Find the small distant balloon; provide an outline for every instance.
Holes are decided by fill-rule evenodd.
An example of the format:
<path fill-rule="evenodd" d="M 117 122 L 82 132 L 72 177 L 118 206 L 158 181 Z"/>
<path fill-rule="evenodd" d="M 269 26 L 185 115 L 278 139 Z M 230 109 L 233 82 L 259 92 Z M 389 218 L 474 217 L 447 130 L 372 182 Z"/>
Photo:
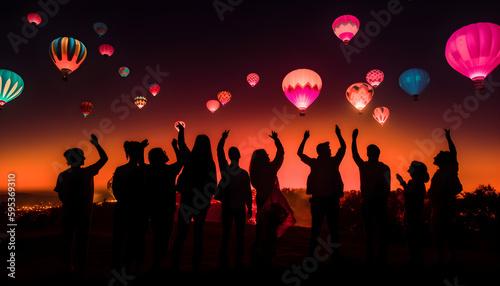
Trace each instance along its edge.
<path fill-rule="evenodd" d="M 306 110 L 314 101 L 318 96 L 321 90 L 322 86 L 322 81 L 320 76 L 315 72 L 309 69 L 297 69 L 287 74 L 283 80 L 282 85 L 282 89 L 289 101 L 293 103 L 299 110 L 300 116 L 304 116 Z"/>
<path fill-rule="evenodd" d="M 159 93 L 160 89 L 160 86 L 158 84 L 154 83 L 149 86 L 149 90 L 153 96 L 155 96 Z"/>
<path fill-rule="evenodd" d="M 254 86 L 258 83 L 260 78 L 258 74 L 254 73 L 250 73 L 247 77 L 247 81 L 251 86 L 252 87 L 256 87 Z"/>
<path fill-rule="evenodd" d="M 93 107 L 92 103 L 88 102 L 82 102 L 80 106 L 80 109 L 83 114 L 84 118 L 86 118 L 89 114 L 92 111 Z"/>
<path fill-rule="evenodd" d="M 206 106 L 208 109 L 209 110 L 213 113 L 220 107 L 220 104 L 218 100 L 209 100 L 208 102 L 207 100 Z"/>
<path fill-rule="evenodd" d="M 118 71 L 120 75 L 120 76 L 124 78 L 128 76 L 130 72 L 130 69 L 126 67 L 120 67 Z"/>
<path fill-rule="evenodd" d="M 177 131 L 179 132 L 180 130 L 178 127 L 179 124 L 185 128 L 186 126 L 185 122 L 181 121 L 176 121 L 178 122 L 175 122 L 174 126 Z"/>
<path fill-rule="evenodd" d="M 355 83 L 348 87 L 346 91 L 346 98 L 355 108 L 359 110 L 359 115 L 363 109 L 372 99 L 374 94 L 374 90 L 372 86 L 366 83 Z"/>
<path fill-rule="evenodd" d="M 106 33 L 108 29 L 107 25 L 101 22 L 96 22 L 93 26 L 94 30 L 99 36 L 100 37 Z"/>
<path fill-rule="evenodd" d="M 383 106 L 382 107 L 378 107 L 374 109 L 373 114 L 372 114 L 374 119 L 382 126 L 384 125 L 388 118 L 390 113 L 388 108 Z"/>
<path fill-rule="evenodd" d="M 425 70 L 418 68 L 413 68 L 405 71 L 400 75 L 399 80 L 399 84 L 402 89 L 413 97 L 416 102 L 418 100 L 418 96 L 427 86 L 429 84 L 430 78 L 429 74 Z"/>
<path fill-rule="evenodd" d="M 136 106 L 140 109 L 141 109 L 146 105 L 147 101 L 146 97 L 142 96 L 137 96 L 136 98 L 135 96 L 134 102 Z"/>
<path fill-rule="evenodd" d="M 381 70 L 375 69 L 373 69 L 367 73 L 366 78 L 367 82 L 373 87 L 376 88 L 382 82 L 384 78 L 384 74 Z"/>
<path fill-rule="evenodd" d="M 31 13 L 27 15 L 27 19 L 31 24 L 35 26 L 40 24 L 42 22 L 42 18 L 39 14 L 35 13 Z"/>
<path fill-rule="evenodd" d="M 355 36 L 359 29 L 360 24 L 358 19 L 352 15 L 344 15 L 335 19 L 332 25 L 332 28 L 336 36 L 340 39 L 347 45 L 350 40 Z"/>
<path fill-rule="evenodd" d="M 87 51 L 84 44 L 76 39 L 69 37 L 60 37 L 52 41 L 49 50 L 49 54 L 52 60 L 57 67 L 61 72 L 63 76 L 63 80 L 67 81 L 68 75 L 76 70 L 81 64 L 85 59 L 87 55 Z"/>
<path fill-rule="evenodd" d="M 24 88 L 24 82 L 22 78 L 16 73 L 9 70 L 0 69 L 0 110 L 2 110 L 3 106 L 7 103 L 19 96 L 22 92 Z"/>
<path fill-rule="evenodd" d="M 114 52 L 114 47 L 108 44 L 101 44 L 99 48 L 99 52 L 105 57 L 110 57 Z"/>
<path fill-rule="evenodd" d="M 227 91 L 222 91 L 218 93 L 217 96 L 218 99 L 223 106 L 228 103 L 231 99 L 232 95 Z"/>

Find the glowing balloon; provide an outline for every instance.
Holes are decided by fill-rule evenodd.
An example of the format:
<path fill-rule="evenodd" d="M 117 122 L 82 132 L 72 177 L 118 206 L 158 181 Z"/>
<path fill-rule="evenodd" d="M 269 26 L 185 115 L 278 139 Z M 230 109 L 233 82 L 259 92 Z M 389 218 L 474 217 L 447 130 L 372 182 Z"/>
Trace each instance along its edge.
<path fill-rule="evenodd" d="M 388 118 L 390 113 L 388 108 L 381 106 L 383 107 L 378 107 L 374 109 L 373 114 L 372 114 L 374 119 L 383 126 L 386 121 Z"/>
<path fill-rule="evenodd" d="M 114 52 L 114 47 L 108 44 L 103 44 L 99 46 L 99 51 L 104 57 L 108 57 L 111 56 Z"/>
<path fill-rule="evenodd" d="M 14 72 L 4 69 L 0 69 L 0 110 L 2 110 L 3 106 L 7 103 L 19 96 L 22 92 L 24 88 L 24 81 L 19 75 Z"/>
<path fill-rule="evenodd" d="M 120 67 L 118 71 L 121 77 L 123 77 L 123 78 L 128 76 L 130 72 L 130 69 L 126 67 Z"/>
<path fill-rule="evenodd" d="M 207 100 L 206 106 L 208 109 L 209 110 L 213 113 L 220 107 L 220 104 L 218 100 L 209 100 L 208 102 Z"/>
<path fill-rule="evenodd" d="M 429 74 L 425 70 L 417 68 L 413 68 L 407 70 L 400 75 L 399 80 L 399 84 L 402 89 L 413 97 L 415 101 L 418 100 L 418 95 L 426 88 L 429 83 L 430 79 Z"/>
<path fill-rule="evenodd" d="M 174 126 L 177 131 L 179 132 L 178 124 L 179 126 L 179 124 L 183 126 L 185 129 L 186 125 L 185 122 L 181 121 L 176 121 L 178 122 L 175 122 Z"/>
<path fill-rule="evenodd" d="M 360 24 L 358 19 L 354 16 L 350 15 L 344 15 L 337 18 L 332 24 L 332 28 L 336 36 L 340 39 L 347 45 L 348 43 L 355 35 L 358 32 Z"/>
<path fill-rule="evenodd" d="M 69 37 L 61 37 L 56 39 L 51 43 L 49 51 L 50 56 L 55 65 L 59 68 L 63 75 L 63 79 L 67 81 L 67 76 L 78 68 L 85 59 L 87 54 L 87 51 L 83 43 L 73 38 Z"/>
<path fill-rule="evenodd" d="M 107 25 L 101 22 L 96 22 L 93 26 L 94 30 L 99 36 L 100 37 L 106 33 L 108 29 Z"/>
<path fill-rule="evenodd" d="M 366 83 L 355 83 L 348 87 L 346 91 L 346 97 L 349 102 L 358 110 L 360 115 L 363 109 L 372 99 L 374 94 L 374 90 L 372 86 Z"/>
<path fill-rule="evenodd" d="M 27 15 L 27 19 L 31 24 L 35 25 L 35 26 L 40 24 L 42 22 L 42 18 L 39 14 L 35 13 L 31 13 Z"/>
<path fill-rule="evenodd" d="M 251 86 L 252 87 L 253 87 L 258 83 L 260 78 L 258 74 L 254 73 L 250 73 L 247 77 L 247 81 Z"/>
<path fill-rule="evenodd" d="M 222 91 L 218 93 L 217 96 L 218 99 L 223 106 L 228 103 L 231 99 L 232 95 L 227 91 Z"/>
<path fill-rule="evenodd" d="M 287 74 L 283 80 L 282 84 L 282 88 L 286 96 L 299 110 L 301 116 L 304 116 L 306 110 L 318 96 L 321 90 L 322 86 L 322 81 L 320 76 L 315 72 L 311 70 L 307 69 L 297 69 Z"/>
<path fill-rule="evenodd" d="M 84 102 L 80 104 L 80 109 L 83 114 L 84 118 L 86 118 L 88 114 L 92 111 L 93 107 L 93 105 L 89 102 Z"/>
<path fill-rule="evenodd" d="M 149 90 L 153 96 L 156 96 L 160 90 L 160 86 L 158 84 L 154 83 L 149 86 Z"/>
<path fill-rule="evenodd" d="M 136 98 L 135 96 L 134 102 L 139 109 L 141 109 L 146 105 L 147 101 L 146 97 L 142 96 L 137 96 Z"/>
<path fill-rule="evenodd" d="M 493 23 L 475 23 L 464 27 L 454 32 L 447 42 L 445 52 L 446 58 L 451 67 L 460 73 L 470 78 L 474 83 L 476 89 L 480 89 L 484 88 L 484 78 L 500 64 L 500 26 Z"/>
<path fill-rule="evenodd" d="M 381 70 L 375 69 L 373 69 L 367 73 L 366 78 L 367 82 L 373 87 L 375 88 L 382 82 L 384 78 L 384 74 Z"/>

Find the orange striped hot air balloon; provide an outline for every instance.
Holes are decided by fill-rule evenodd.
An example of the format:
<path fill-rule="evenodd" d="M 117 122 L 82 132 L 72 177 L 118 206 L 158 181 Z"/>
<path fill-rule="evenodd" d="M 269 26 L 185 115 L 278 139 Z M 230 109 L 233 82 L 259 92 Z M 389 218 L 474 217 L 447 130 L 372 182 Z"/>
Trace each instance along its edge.
<path fill-rule="evenodd" d="M 228 91 L 222 91 L 218 93 L 217 96 L 218 99 L 223 106 L 229 102 L 231 100 L 232 96 Z"/>
<path fill-rule="evenodd" d="M 54 63 L 59 69 L 63 75 L 63 79 L 66 81 L 69 74 L 75 71 L 81 64 L 85 59 L 87 55 L 87 51 L 83 43 L 73 38 L 69 37 L 60 37 L 52 41 L 49 51 L 49 55 Z"/>
<path fill-rule="evenodd" d="M 383 126 L 385 122 L 386 122 L 388 118 L 390 113 L 388 108 L 383 106 L 382 106 L 374 109 L 373 114 L 372 114 L 374 119 L 380 124 Z"/>
<path fill-rule="evenodd" d="M 141 109 L 146 105 L 147 101 L 146 97 L 142 96 L 137 96 L 136 98 L 135 96 L 134 102 L 139 109 Z"/>
<path fill-rule="evenodd" d="M 372 86 L 366 83 L 355 83 L 348 87 L 346 91 L 346 97 L 349 102 L 358 110 L 360 115 L 363 109 L 372 99 L 374 94 L 374 90 Z"/>

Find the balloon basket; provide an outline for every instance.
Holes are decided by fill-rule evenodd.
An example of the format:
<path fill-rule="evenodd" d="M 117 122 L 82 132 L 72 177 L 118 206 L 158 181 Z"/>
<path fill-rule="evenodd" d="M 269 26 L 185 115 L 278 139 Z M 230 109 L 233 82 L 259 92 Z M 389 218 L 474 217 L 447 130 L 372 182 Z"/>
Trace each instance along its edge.
<path fill-rule="evenodd" d="M 480 90 L 485 88 L 484 82 L 482 81 L 474 81 L 474 86 L 476 90 Z"/>
<path fill-rule="evenodd" d="M 413 95 L 413 99 L 414 101 L 418 101 L 418 95 Z"/>

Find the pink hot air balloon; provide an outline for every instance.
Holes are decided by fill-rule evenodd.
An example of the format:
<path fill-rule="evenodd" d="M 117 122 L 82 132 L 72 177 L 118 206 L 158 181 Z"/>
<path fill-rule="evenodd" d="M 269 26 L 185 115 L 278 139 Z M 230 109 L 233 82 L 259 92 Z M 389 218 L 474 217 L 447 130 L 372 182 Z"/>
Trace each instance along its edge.
<path fill-rule="evenodd" d="M 218 93 L 217 96 L 218 99 L 223 106 L 228 103 L 231 99 L 232 95 L 227 91 L 222 91 Z"/>
<path fill-rule="evenodd" d="M 160 89 L 160 86 L 158 84 L 154 83 L 149 86 L 149 90 L 153 96 L 155 96 L 159 93 Z"/>
<path fill-rule="evenodd" d="M 258 83 L 260 78 L 258 74 L 254 73 L 250 73 L 247 77 L 247 81 L 251 86 L 252 87 L 256 87 L 254 86 Z"/>
<path fill-rule="evenodd" d="M 27 15 L 27 19 L 31 24 L 35 25 L 35 26 L 40 24 L 42 22 L 42 18 L 39 14 L 35 13 L 31 13 Z"/>
<path fill-rule="evenodd" d="M 383 106 L 382 107 L 378 107 L 374 109 L 373 114 L 372 114 L 374 119 L 383 126 L 386 121 L 388 118 L 390 113 L 388 108 Z"/>
<path fill-rule="evenodd" d="M 185 128 L 186 126 L 185 122 L 181 121 L 178 121 L 174 123 L 174 124 L 175 129 L 179 132 L 178 124 L 179 126 L 179 124 Z"/>
<path fill-rule="evenodd" d="M 209 100 L 208 102 L 207 100 L 206 106 L 208 109 L 209 110 L 213 113 L 220 107 L 220 104 L 218 100 Z"/>
<path fill-rule="evenodd" d="M 366 83 L 355 83 L 348 87 L 346 91 L 346 95 L 347 99 L 353 106 L 359 110 L 359 114 L 362 114 L 361 111 L 371 100 L 373 98 L 374 90 L 372 86 Z"/>
<path fill-rule="evenodd" d="M 104 57 L 108 57 L 111 56 L 114 52 L 114 47 L 108 44 L 103 44 L 99 46 L 99 51 Z"/>
<path fill-rule="evenodd" d="M 318 96 L 321 90 L 322 86 L 322 81 L 320 76 L 315 72 L 311 70 L 307 69 L 297 69 L 287 74 L 283 80 L 282 84 L 282 88 L 286 96 L 299 110 L 301 116 L 304 116 L 306 110 Z"/>
<path fill-rule="evenodd" d="M 360 24 L 358 19 L 354 16 L 350 15 L 344 15 L 337 18 L 332 24 L 332 28 L 336 36 L 340 39 L 347 45 L 348 43 L 355 35 L 358 32 Z"/>
<path fill-rule="evenodd" d="M 480 89 L 484 88 L 484 78 L 500 64 L 500 26 L 492 23 L 475 23 L 461 28 L 453 33 L 446 44 L 445 55 L 447 60 L 451 67 L 460 73 L 470 78 L 474 83 L 476 89 Z"/>
<path fill-rule="evenodd" d="M 375 88 L 383 81 L 384 77 L 384 73 L 380 70 L 376 69 L 372 69 L 374 70 L 369 71 L 366 76 L 366 79 L 369 84 Z"/>

